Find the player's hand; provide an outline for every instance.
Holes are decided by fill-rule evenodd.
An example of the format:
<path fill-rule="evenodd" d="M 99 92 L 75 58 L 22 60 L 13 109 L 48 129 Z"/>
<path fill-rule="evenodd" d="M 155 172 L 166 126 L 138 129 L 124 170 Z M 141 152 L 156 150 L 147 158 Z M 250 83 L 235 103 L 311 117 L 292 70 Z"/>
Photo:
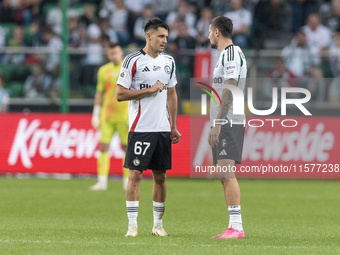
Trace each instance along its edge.
<path fill-rule="evenodd" d="M 216 126 L 212 128 L 209 134 L 208 141 L 210 146 L 213 147 L 217 146 L 219 142 L 219 136 L 221 128 L 221 125 L 216 125 Z"/>
<path fill-rule="evenodd" d="M 182 135 L 181 135 L 177 129 L 173 129 L 171 132 L 171 138 L 172 144 L 175 144 L 179 142 L 181 138 Z"/>
<path fill-rule="evenodd" d="M 100 128 L 100 119 L 98 115 L 92 115 L 91 123 L 93 128 L 96 129 L 96 130 Z"/>
<path fill-rule="evenodd" d="M 156 91 L 162 92 L 164 90 L 165 86 L 165 84 L 161 83 L 163 82 L 157 81 L 151 88 L 151 92 L 158 92 Z"/>

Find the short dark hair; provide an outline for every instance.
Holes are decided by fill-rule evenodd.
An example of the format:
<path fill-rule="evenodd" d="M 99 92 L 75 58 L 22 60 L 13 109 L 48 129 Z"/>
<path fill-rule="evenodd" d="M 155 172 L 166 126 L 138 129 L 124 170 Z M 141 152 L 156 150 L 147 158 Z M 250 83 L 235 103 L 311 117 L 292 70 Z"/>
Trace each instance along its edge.
<path fill-rule="evenodd" d="M 144 31 L 145 33 L 150 30 L 156 30 L 160 27 L 165 29 L 169 31 L 167 32 L 170 32 L 170 28 L 169 27 L 165 22 L 160 19 L 156 18 L 151 18 L 153 19 L 150 19 L 146 25 L 145 24 Z"/>
<path fill-rule="evenodd" d="M 215 29 L 216 28 L 220 31 L 223 37 L 228 38 L 232 38 L 233 26 L 232 20 L 226 17 L 222 16 L 218 16 L 214 18 L 213 18 L 210 22 L 211 27 Z"/>
<path fill-rule="evenodd" d="M 110 42 L 108 46 L 109 49 L 112 49 L 117 47 L 121 47 L 120 44 L 116 43 L 114 43 Z"/>

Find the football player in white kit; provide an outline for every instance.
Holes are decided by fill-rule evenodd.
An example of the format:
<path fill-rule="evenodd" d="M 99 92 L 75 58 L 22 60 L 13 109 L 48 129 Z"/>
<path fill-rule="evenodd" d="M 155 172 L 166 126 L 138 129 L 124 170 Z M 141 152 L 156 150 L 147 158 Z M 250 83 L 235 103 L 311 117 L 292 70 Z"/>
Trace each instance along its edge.
<path fill-rule="evenodd" d="M 209 144 L 212 146 L 214 165 L 218 165 L 225 169 L 231 170 L 226 173 L 220 173 L 220 179 L 223 186 L 225 198 L 228 207 L 229 219 L 229 225 L 222 234 L 213 237 L 218 238 L 245 238 L 245 234 L 242 226 L 240 200 L 240 188 L 234 172 L 232 170 L 235 164 L 240 164 L 241 162 L 244 137 L 245 129 L 244 125 L 245 119 L 244 113 L 240 115 L 233 114 L 233 95 L 231 91 L 234 85 L 244 92 L 247 69 L 246 60 L 242 51 L 239 47 L 233 44 L 232 40 L 233 22 L 227 17 L 220 16 L 212 19 L 209 29 L 209 38 L 212 48 L 217 48 L 220 52 L 220 57 L 215 67 L 212 87 L 215 88 L 221 99 L 222 105 L 215 105 L 212 99 L 210 106 L 210 119 L 212 127 L 209 136 Z M 223 120 L 224 125 L 216 124 L 215 120 Z"/>
<path fill-rule="evenodd" d="M 124 60 L 117 83 L 117 100 L 122 101 L 129 100 L 129 129 L 128 144 L 124 167 L 129 168 L 129 177 L 126 192 L 126 204 L 129 223 L 126 236 L 137 236 L 137 221 L 140 193 L 140 182 L 142 178 L 142 172 L 148 169 L 152 170 L 154 183 L 152 195 L 153 201 L 153 209 L 154 223 L 152 231 L 152 235 L 164 236 L 168 236 L 164 229 L 162 220 L 164 213 L 164 208 L 166 196 L 166 170 L 171 169 L 171 143 L 174 144 L 180 141 L 181 135 L 177 129 L 177 95 L 175 87 L 177 83 L 175 71 L 175 63 L 173 58 L 169 55 L 162 53 L 166 44 L 169 31 L 168 25 L 159 19 L 150 19 L 144 28 L 146 40 L 146 44 L 144 48 L 128 55 Z"/>

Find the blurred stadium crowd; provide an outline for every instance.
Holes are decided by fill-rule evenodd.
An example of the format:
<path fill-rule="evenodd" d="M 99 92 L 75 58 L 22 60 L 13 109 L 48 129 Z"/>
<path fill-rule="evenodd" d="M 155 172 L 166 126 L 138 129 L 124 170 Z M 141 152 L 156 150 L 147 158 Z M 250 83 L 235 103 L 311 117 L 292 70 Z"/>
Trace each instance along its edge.
<path fill-rule="evenodd" d="M 279 53 L 268 60 L 267 69 L 262 75 L 270 80 L 263 85 L 262 91 L 265 99 L 271 100 L 271 87 L 295 86 L 308 88 L 312 93 L 312 99 L 323 102 L 340 100 L 340 0 L 218 0 L 70 0 L 68 13 L 69 31 L 70 91 L 71 97 L 90 98 L 94 95 L 96 80 L 96 73 L 100 65 L 106 62 L 105 47 L 110 42 L 119 42 L 126 50 L 126 54 L 142 47 L 145 42 L 143 28 L 149 18 L 156 17 L 166 21 L 171 27 L 166 51 L 174 56 L 176 60 L 179 80 L 185 83 L 179 94 L 183 98 L 189 98 L 189 89 L 188 78 L 193 76 L 195 49 L 210 48 L 208 37 L 209 20 L 216 15 L 224 15 L 230 17 L 234 24 L 233 42 L 247 52 L 268 49 L 275 50 Z M 11 97 L 42 98 L 59 98 L 60 83 L 60 59 L 62 24 L 61 0 L 3 0 L 0 4 L 0 72 L 0 101 L 7 102 L 4 87 L 9 91 Z M 19 51 L 8 51 L 8 47 L 31 47 L 38 50 L 35 52 Z M 48 49 L 46 54 L 40 53 L 41 49 Z"/>

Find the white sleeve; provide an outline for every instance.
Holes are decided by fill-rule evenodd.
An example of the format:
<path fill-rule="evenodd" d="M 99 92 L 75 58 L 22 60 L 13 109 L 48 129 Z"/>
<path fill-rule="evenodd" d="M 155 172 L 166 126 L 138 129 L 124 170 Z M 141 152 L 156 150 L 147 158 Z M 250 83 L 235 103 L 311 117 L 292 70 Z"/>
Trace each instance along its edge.
<path fill-rule="evenodd" d="M 227 79 L 233 79 L 237 81 L 240 73 L 240 64 L 235 61 L 235 59 L 237 59 L 238 55 L 237 57 L 236 55 L 234 60 L 230 61 L 226 60 L 228 59 L 226 55 L 227 55 L 227 53 L 224 57 L 224 63 L 221 64 L 224 64 L 224 78 Z"/>
<path fill-rule="evenodd" d="M 172 58 L 172 63 L 171 70 L 170 79 L 168 85 L 169 88 L 176 86 L 177 82 L 176 73 L 176 68 L 174 60 Z"/>
<path fill-rule="evenodd" d="M 126 68 L 122 66 L 120 70 L 120 71 L 119 77 L 117 83 L 118 84 L 128 89 L 130 88 L 132 81 L 131 68 Z"/>

